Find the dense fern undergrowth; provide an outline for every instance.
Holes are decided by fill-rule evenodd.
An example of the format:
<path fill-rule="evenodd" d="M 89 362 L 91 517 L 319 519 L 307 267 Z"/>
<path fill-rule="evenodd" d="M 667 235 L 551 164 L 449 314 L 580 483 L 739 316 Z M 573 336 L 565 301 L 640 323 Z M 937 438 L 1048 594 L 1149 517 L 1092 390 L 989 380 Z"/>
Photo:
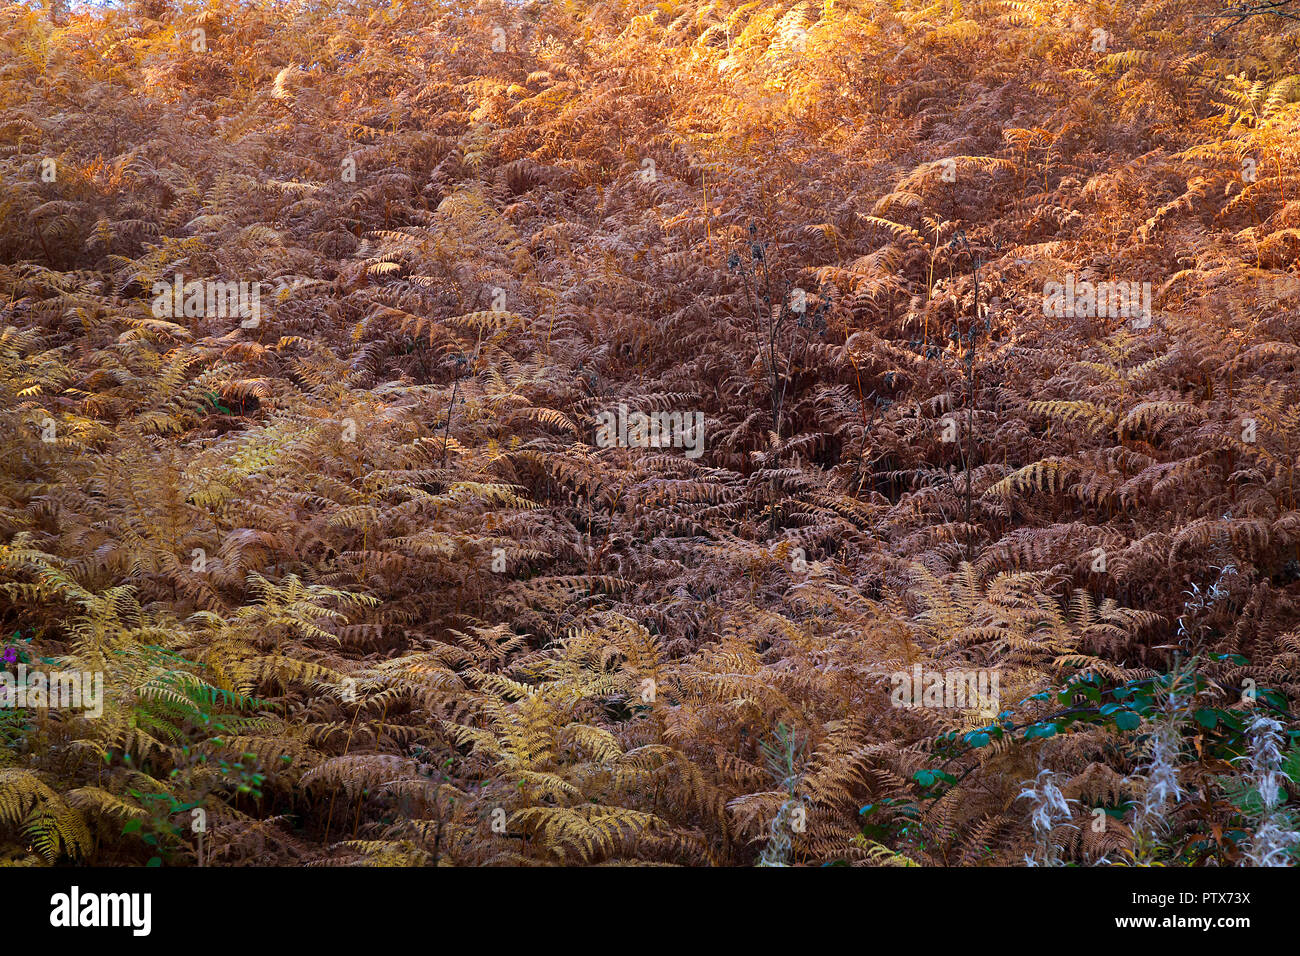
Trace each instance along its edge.
<path fill-rule="evenodd" d="M 27 705 L 0 709 L 0 851 L 9 864 L 189 865 L 310 864 L 1226 865 L 1294 862 L 1300 638 L 1300 280 L 1300 34 L 1290 20 L 1256 17 L 1225 30 L 1194 0 L 1119 3 L 897 0 L 320 4 L 146 1 L 61 15 L 0 3 L 0 612 L 7 670 L 101 673 L 103 713 Z M 701 412 L 700 453 L 597 441 L 602 412 Z M 1044 288 L 1068 281 L 1150 283 L 1148 318 L 1046 314 Z M 994 672 L 997 707 L 895 706 L 896 674 Z M 158 316 L 157 290 L 193 281 L 262 283 L 260 322 L 198 309 Z"/>

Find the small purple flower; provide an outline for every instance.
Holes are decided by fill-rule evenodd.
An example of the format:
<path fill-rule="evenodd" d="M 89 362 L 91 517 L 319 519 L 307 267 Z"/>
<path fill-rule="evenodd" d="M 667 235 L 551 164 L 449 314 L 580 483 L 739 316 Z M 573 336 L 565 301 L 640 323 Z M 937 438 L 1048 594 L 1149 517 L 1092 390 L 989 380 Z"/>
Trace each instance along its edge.
<path fill-rule="evenodd" d="M 10 646 L 6 648 L 3 657 L 4 661 L 10 664 L 16 663 L 18 656 L 18 651 L 16 647 Z"/>

